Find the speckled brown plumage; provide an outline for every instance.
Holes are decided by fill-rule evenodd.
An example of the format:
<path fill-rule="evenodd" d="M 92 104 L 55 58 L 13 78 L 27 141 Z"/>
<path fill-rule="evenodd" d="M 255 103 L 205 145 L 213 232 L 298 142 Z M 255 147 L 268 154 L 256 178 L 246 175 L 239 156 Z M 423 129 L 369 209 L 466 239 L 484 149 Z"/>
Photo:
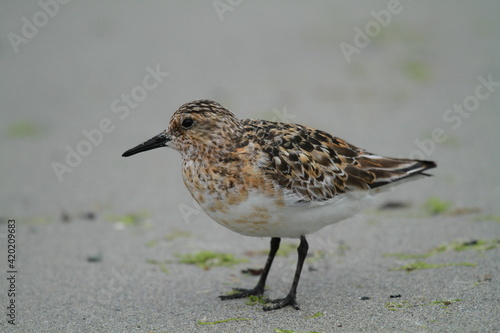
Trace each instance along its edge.
<path fill-rule="evenodd" d="M 434 162 L 384 157 L 370 153 L 326 132 L 301 125 L 259 120 L 240 119 L 217 103 L 209 100 L 200 100 L 182 105 L 172 116 L 167 130 L 142 144 L 125 152 L 123 156 L 129 156 L 143 151 L 166 146 L 181 152 L 183 179 L 186 187 L 205 212 L 220 224 L 236 232 L 249 236 L 272 237 L 271 254 L 259 284 L 253 290 L 246 290 L 225 299 L 263 294 L 265 279 L 281 237 L 301 238 L 298 267 L 290 293 L 287 297 L 268 309 L 274 309 L 289 305 L 296 307 L 295 292 L 307 249 L 307 242 L 303 236 L 350 217 L 371 203 L 371 197 L 387 185 L 395 184 L 403 179 L 421 174 L 426 170 L 436 166 Z"/>

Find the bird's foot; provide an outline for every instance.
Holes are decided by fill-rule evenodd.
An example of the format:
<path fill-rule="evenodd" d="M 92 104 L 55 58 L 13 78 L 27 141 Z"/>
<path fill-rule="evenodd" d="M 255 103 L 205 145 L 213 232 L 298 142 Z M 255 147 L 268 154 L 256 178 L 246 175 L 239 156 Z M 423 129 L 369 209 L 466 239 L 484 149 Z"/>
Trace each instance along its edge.
<path fill-rule="evenodd" d="M 263 309 L 264 311 L 268 311 L 280 309 L 287 306 L 292 306 L 295 310 L 300 310 L 296 301 L 296 299 L 295 295 L 291 295 L 290 294 L 285 297 L 285 298 L 273 300 L 270 302 L 275 304 L 273 304 L 268 306 L 264 306 Z"/>
<path fill-rule="evenodd" d="M 226 300 L 243 298 L 251 296 L 259 296 L 263 295 L 264 291 L 264 288 L 256 287 L 252 289 L 236 288 L 232 289 L 236 292 L 235 293 L 228 295 L 223 295 L 219 296 L 221 300 Z"/>

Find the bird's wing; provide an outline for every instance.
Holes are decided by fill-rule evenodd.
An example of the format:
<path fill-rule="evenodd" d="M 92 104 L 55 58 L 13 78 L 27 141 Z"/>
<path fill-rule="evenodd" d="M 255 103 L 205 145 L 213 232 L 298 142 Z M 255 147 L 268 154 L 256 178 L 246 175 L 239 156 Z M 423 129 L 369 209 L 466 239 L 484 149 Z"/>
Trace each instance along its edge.
<path fill-rule="evenodd" d="M 348 143 L 323 131 L 300 125 L 260 120 L 243 120 L 244 133 L 241 145 L 254 145 L 260 153 L 257 158 L 257 165 L 263 170 L 267 177 L 273 179 L 275 185 L 282 189 L 287 197 L 293 197 L 296 203 L 319 202 L 328 200 L 339 194 L 354 191 L 367 191 L 372 188 L 379 187 L 421 172 L 435 166 L 434 162 L 404 159 L 388 158 L 375 155 Z"/>

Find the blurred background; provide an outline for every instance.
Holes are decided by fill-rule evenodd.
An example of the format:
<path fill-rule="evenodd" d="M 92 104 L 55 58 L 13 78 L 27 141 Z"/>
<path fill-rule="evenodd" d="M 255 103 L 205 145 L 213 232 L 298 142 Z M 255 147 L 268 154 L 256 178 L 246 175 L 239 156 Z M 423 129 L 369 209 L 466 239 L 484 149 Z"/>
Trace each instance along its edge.
<path fill-rule="evenodd" d="M 463 190 L 477 184 L 495 188 L 495 196 L 499 195 L 498 176 L 484 174 L 487 165 L 499 165 L 498 149 L 499 93 L 495 92 L 457 125 L 458 120 L 443 121 L 444 112 L 475 92 L 479 76 L 499 81 L 500 44 L 498 38 L 500 5 L 495 1 L 396 1 L 393 9 L 390 1 L 364 1 L 353 3 L 319 1 L 315 2 L 183 1 L 127 1 L 100 3 L 72 1 L 68 3 L 49 1 L 44 7 L 36 1 L 2 2 L 0 26 L 1 111 L 0 136 L 2 179 L 0 202 L 3 214 L 20 216 L 57 215 L 59 211 L 104 205 L 113 211 L 135 206 L 154 210 L 167 204 L 166 197 L 175 192 L 185 200 L 189 200 L 180 180 L 180 158 L 172 151 L 157 151 L 125 160 L 119 156 L 123 151 L 158 133 L 165 128 L 172 113 L 182 104 L 195 99 L 214 99 L 242 118 L 276 119 L 305 124 L 322 129 L 376 153 L 407 157 L 415 150 L 422 150 L 414 141 L 431 138 L 434 128 L 442 128 L 448 139 L 429 148 L 425 158 L 439 161 L 438 171 L 454 181 L 440 195 L 481 205 L 494 198 L 479 191 L 473 194 Z M 108 133 L 96 134 L 103 119 L 107 119 Z M 89 140 L 81 131 L 94 133 L 96 144 L 81 143 Z M 148 69 L 160 73 L 158 79 L 147 79 Z M 66 160 L 72 149 L 82 158 L 74 157 Z"/>
<path fill-rule="evenodd" d="M 230 237 L 244 249 L 256 240 L 237 236 L 214 223 L 197 209 L 181 180 L 181 158 L 173 150 L 157 150 L 125 159 L 120 154 L 165 129 L 173 112 L 184 103 L 198 99 L 214 99 L 241 118 L 259 118 L 299 123 L 322 129 L 377 154 L 399 157 L 425 158 L 438 162 L 432 180 L 416 182 L 387 195 L 391 198 L 421 206 L 430 196 L 498 220 L 500 189 L 499 125 L 500 121 L 500 1 L 311 1 L 91 1 L 33 0 L 27 1 L 3 1 L 0 5 L 0 168 L 0 214 L 4 219 L 13 217 L 42 234 L 31 239 L 36 246 L 25 240 L 24 252 L 42 261 L 63 251 L 88 254 L 92 249 L 127 248 L 120 236 L 108 236 L 121 226 L 110 223 L 124 216 L 147 216 L 149 228 L 138 242 L 142 244 L 158 235 L 181 229 L 200 236 L 201 247 L 231 251 Z M 68 237 L 68 243 L 57 243 L 41 230 L 48 227 L 52 231 L 62 222 L 82 218 L 97 219 L 100 224 L 60 231 L 59 238 Z M 25 258 L 27 274 L 42 274 L 36 260 Z M 488 232 L 498 234 L 498 224 L 491 224 Z M 459 236 L 461 228 L 446 230 Z M 266 248 L 268 240 L 261 240 L 260 246 Z"/>

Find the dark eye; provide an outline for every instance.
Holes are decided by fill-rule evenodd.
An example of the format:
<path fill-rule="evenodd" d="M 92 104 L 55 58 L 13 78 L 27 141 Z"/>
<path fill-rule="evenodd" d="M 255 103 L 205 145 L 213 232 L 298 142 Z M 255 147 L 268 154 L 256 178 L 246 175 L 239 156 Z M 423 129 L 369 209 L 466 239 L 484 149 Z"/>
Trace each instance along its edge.
<path fill-rule="evenodd" d="M 183 120 L 181 125 L 184 129 L 188 129 L 193 125 L 194 121 L 192 118 L 187 118 Z"/>

